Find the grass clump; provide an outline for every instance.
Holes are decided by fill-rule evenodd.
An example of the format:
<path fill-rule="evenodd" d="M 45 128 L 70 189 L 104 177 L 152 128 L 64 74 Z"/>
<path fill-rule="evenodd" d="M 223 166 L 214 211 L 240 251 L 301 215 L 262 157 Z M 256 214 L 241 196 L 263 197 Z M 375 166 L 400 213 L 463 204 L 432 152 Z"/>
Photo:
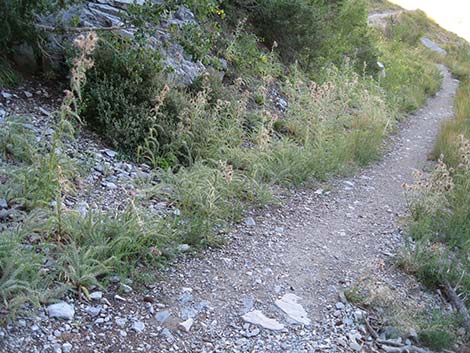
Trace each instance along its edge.
<path fill-rule="evenodd" d="M 442 80 L 440 73 L 435 64 L 435 59 L 425 48 L 420 46 L 419 40 L 431 27 L 431 22 L 422 11 L 408 11 L 390 19 L 383 31 L 378 31 L 380 53 L 379 60 L 385 65 L 385 77 L 380 77 L 380 83 L 387 93 L 391 105 L 406 113 L 413 112 L 425 103 L 427 98 L 435 94 L 440 87 Z"/>

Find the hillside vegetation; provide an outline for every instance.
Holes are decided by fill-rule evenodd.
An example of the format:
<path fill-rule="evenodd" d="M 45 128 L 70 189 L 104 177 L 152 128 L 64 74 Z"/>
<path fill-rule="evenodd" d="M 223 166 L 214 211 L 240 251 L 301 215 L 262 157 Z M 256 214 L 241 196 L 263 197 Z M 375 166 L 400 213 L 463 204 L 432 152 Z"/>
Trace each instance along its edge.
<path fill-rule="evenodd" d="M 69 49 L 70 87 L 55 117 L 52 139 L 39 139 L 26 128 L 22 117 L 9 117 L 0 123 L 1 194 L 9 208 L 22 211 L 17 219 L 0 224 L 0 296 L 3 316 L 10 316 L 35 304 L 45 303 L 66 293 L 87 295 L 91 286 L 107 286 L 109 277 L 117 274 L 143 282 L 150 279 L 142 275 L 142 268 L 161 265 L 178 254 L 178 245 L 186 244 L 195 248 L 222 244 L 228 225 L 242 219 L 245 209 L 277 201 L 272 191 L 276 186 L 297 187 L 354 171 L 359 167 L 380 159 L 385 138 L 397 128 L 397 122 L 418 108 L 440 87 L 440 76 L 431 56 L 417 44 L 422 32 L 409 32 L 403 23 L 389 25 L 384 33 L 367 27 L 367 8 L 362 0 L 313 1 L 301 0 L 215 1 L 171 1 L 166 5 L 130 6 L 127 20 L 139 29 L 133 40 L 109 31 L 81 35 Z M 150 177 L 142 181 L 125 211 L 96 210 L 84 216 L 63 206 L 62 198 L 75 193 L 80 180 L 89 173 L 90 167 L 71 158 L 64 152 L 82 128 L 93 130 L 125 160 L 147 164 L 151 169 Z M 28 42 L 38 55 L 47 31 L 38 30 L 33 23 L 36 14 L 54 10 L 53 6 L 68 6 L 67 2 L 34 2 L 15 0 L 2 3 L 0 74 L 1 86 L 12 86 L 22 79 L 12 63 L 18 43 Z M 160 54 L 147 46 L 148 30 L 181 5 L 188 6 L 196 16 L 198 24 L 175 29 L 173 34 L 188 55 L 211 69 L 189 85 L 183 86 L 172 80 Z M 172 205 L 174 212 L 158 216 L 143 206 L 146 201 L 157 199 Z M 62 72 L 51 72 L 43 66 L 43 75 L 61 77 Z M 384 76 L 376 61 L 385 65 Z"/>

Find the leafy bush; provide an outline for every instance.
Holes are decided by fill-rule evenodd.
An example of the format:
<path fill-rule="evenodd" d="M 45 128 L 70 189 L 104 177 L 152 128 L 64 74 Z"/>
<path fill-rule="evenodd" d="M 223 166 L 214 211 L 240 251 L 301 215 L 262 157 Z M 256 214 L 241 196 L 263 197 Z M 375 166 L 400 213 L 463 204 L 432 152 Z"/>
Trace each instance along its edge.
<path fill-rule="evenodd" d="M 136 47 L 127 38 L 114 36 L 110 36 L 100 42 L 95 54 L 95 65 L 89 72 L 87 76 L 87 85 L 84 91 L 84 100 L 81 107 L 81 117 L 86 121 L 90 128 L 100 132 L 110 144 L 127 152 L 134 153 L 139 145 L 143 143 L 151 128 L 155 128 L 158 133 L 158 141 L 163 154 L 167 145 L 171 143 L 171 135 L 176 129 L 178 112 L 184 107 L 184 103 L 177 94 L 177 91 L 170 91 L 175 94 L 162 96 L 166 82 L 162 77 L 161 61 L 157 52 L 140 46 Z M 156 104 L 165 113 L 158 116 L 158 120 L 150 113 Z"/>
<path fill-rule="evenodd" d="M 332 62 L 339 66 L 346 56 L 356 60 L 361 71 L 365 60 L 369 69 L 375 70 L 376 51 L 367 26 L 367 14 L 364 2 L 360 0 L 349 0 L 330 2 L 319 0 L 310 1 L 302 0 L 289 1 L 285 0 L 265 0 L 251 1 L 238 0 L 222 2 L 230 17 L 239 18 L 247 17 L 255 32 L 269 49 L 278 46 L 277 50 L 285 63 L 292 63 L 298 61 L 306 71 L 317 69 L 326 63 Z"/>

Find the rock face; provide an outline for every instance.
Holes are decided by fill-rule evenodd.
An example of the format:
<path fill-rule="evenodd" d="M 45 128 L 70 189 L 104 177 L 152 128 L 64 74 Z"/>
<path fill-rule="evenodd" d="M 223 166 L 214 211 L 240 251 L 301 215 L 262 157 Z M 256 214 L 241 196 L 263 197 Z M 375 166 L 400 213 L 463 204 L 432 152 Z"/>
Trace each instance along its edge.
<path fill-rule="evenodd" d="M 448 53 L 442 48 L 434 42 L 428 38 L 424 37 L 420 40 L 422 44 L 431 50 L 440 54 L 446 55 L 444 54 Z"/>
<path fill-rule="evenodd" d="M 196 62 L 192 58 L 176 40 L 171 33 L 170 28 L 176 28 L 180 30 L 188 24 L 197 25 L 194 14 L 187 7 L 181 6 L 177 10 L 161 20 L 161 23 L 152 30 L 153 35 L 148 38 L 148 45 L 161 53 L 164 66 L 169 70 L 169 78 L 179 85 L 188 85 L 206 71 L 206 67 L 200 62 Z M 134 37 L 136 29 L 132 27 L 126 27 L 123 19 L 127 12 L 128 5 L 135 2 L 132 0 L 96 0 L 74 5 L 47 16 L 39 17 L 39 25 L 54 27 L 72 27 L 71 23 L 78 23 L 77 27 L 89 27 L 93 28 L 108 27 L 118 27 L 117 31 L 123 36 Z M 62 34 L 50 32 L 49 37 L 48 51 L 52 55 L 48 65 L 57 70 L 63 63 L 64 58 L 63 45 L 57 45 L 73 39 Z M 145 2 L 141 0 L 135 3 L 140 6 Z"/>

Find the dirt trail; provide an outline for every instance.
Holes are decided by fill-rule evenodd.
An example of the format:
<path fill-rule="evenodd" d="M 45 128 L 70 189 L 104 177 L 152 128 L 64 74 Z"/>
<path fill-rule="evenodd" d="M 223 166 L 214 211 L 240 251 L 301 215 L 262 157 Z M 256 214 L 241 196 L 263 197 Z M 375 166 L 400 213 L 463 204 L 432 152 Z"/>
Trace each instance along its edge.
<path fill-rule="evenodd" d="M 345 309 L 341 303 L 337 303 L 340 290 L 373 273 L 381 273 L 387 258 L 391 257 L 403 241 L 399 226 L 401 216 L 406 214 L 406 204 L 401 184 L 410 180 L 412 171 L 424 166 L 442 122 L 452 116 L 453 99 L 458 85 L 446 68 L 440 67 L 443 74 L 442 90 L 423 107 L 400 126 L 399 133 L 391 138 L 388 147 L 390 151 L 382 160 L 349 179 L 340 179 L 312 190 L 300 190 L 281 207 L 271 207 L 253 214 L 230 234 L 231 243 L 222 249 L 210 249 L 196 257 L 188 257 L 160 273 L 161 280 L 147 294 L 156 301 L 152 304 L 144 303 L 141 295 L 133 293 L 122 294 L 127 301 L 105 294 L 106 300 L 100 304 L 105 315 L 100 323 L 94 318 L 82 316 L 79 330 L 67 335 L 65 342 L 73 343 L 73 352 L 346 352 L 355 350 L 347 341 L 351 334 L 357 334 L 359 327 L 348 318 L 343 317 Z M 298 296 L 308 318 L 313 322 L 309 325 L 297 325 L 276 306 L 274 302 L 287 293 L 292 293 Z M 16 347 L 21 342 L 24 352 L 59 352 L 51 345 L 46 349 L 27 328 L 5 341 L 7 347 Z M 265 315 L 284 325 L 284 329 L 277 331 L 263 329 L 245 322 L 241 316 L 258 309 Z M 194 322 L 188 332 L 178 328 L 179 323 L 189 318 Z M 45 335 L 55 335 L 54 326 Z"/>
<path fill-rule="evenodd" d="M 254 299 L 254 308 L 262 310 L 267 316 L 277 318 L 279 322 L 287 322 L 272 303 L 288 291 L 300 296 L 309 317 L 317 322 L 320 328 L 326 308 L 337 301 L 338 289 L 380 269 L 384 258 L 391 255 L 402 241 L 398 223 L 401 215 L 406 215 L 406 203 L 401 184 L 411 181 L 412 171 L 423 167 L 432 148 L 441 123 L 453 115 L 453 97 L 458 85 L 446 68 L 442 67 L 443 83 L 441 91 L 414 115 L 401 125 L 399 134 L 392 138 L 391 151 L 379 162 L 350 179 L 335 181 L 330 194 L 321 190 L 300 192 L 285 206 L 265 213 L 256 218 L 256 226 L 242 226 L 233 233 L 233 243 L 223 250 L 207 252 L 199 259 L 191 259 L 171 269 L 164 276 L 163 287 L 157 295 L 169 304 L 170 311 L 177 313 L 181 311 L 180 293 L 184 292 L 183 288 L 192 288 L 192 302 L 207 301 L 211 309 L 206 317 L 195 318 L 196 322 L 190 332 L 181 339 L 186 343 L 202 344 L 202 336 L 217 346 L 217 336 L 223 346 L 238 330 L 233 323 L 239 321 L 240 313 L 251 308 L 250 300 Z M 283 341 L 296 347 L 294 351 L 303 347 L 295 333 L 288 328 Z M 271 351 L 284 351 L 274 345 Z"/>
<path fill-rule="evenodd" d="M 324 342 L 333 329 L 325 325 L 326 313 L 335 302 L 340 288 L 380 270 L 386 257 L 392 254 L 402 241 L 398 223 L 401 215 L 406 214 L 406 204 L 401 184 L 410 181 L 412 170 L 423 167 L 431 150 L 441 123 L 452 116 L 453 97 L 458 84 L 445 68 L 441 67 L 444 78 L 441 91 L 413 116 L 401 125 L 399 134 L 392 138 L 390 151 L 383 160 L 348 180 L 338 180 L 333 183 L 331 192 L 316 190 L 299 192 L 283 207 L 269 210 L 254 218 L 257 225 L 242 225 L 232 233 L 233 243 L 221 250 L 208 251 L 199 258 L 187 259 L 163 273 L 163 280 L 153 294 L 166 305 L 165 309 L 172 315 L 162 326 L 176 332 L 176 323 L 193 315 L 194 323 L 189 333 L 171 335 L 158 342 L 160 351 L 248 351 L 252 348 L 262 352 L 303 351 L 322 351 L 341 352 L 346 351 Z M 290 325 L 284 314 L 274 306 L 274 301 L 286 293 L 294 293 L 299 296 L 309 318 L 314 320 L 313 329 Z M 283 332 L 263 330 L 248 340 L 252 327 L 245 326 L 240 315 L 257 308 L 266 315 L 287 326 Z"/>

